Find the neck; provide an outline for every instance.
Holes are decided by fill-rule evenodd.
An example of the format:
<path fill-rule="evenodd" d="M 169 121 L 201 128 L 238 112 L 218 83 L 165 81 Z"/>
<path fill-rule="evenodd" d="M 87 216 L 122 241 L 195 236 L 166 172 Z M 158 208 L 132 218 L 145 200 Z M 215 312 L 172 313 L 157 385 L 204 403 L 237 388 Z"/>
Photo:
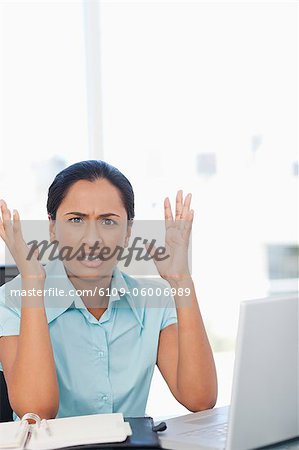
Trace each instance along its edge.
<path fill-rule="evenodd" d="M 87 294 L 80 295 L 83 302 L 88 309 L 101 308 L 107 308 L 109 301 L 109 288 L 111 284 L 112 278 L 112 271 L 111 274 L 102 277 L 96 278 L 81 278 L 68 273 L 68 277 L 72 283 L 75 289 L 81 291 L 85 290 Z"/>

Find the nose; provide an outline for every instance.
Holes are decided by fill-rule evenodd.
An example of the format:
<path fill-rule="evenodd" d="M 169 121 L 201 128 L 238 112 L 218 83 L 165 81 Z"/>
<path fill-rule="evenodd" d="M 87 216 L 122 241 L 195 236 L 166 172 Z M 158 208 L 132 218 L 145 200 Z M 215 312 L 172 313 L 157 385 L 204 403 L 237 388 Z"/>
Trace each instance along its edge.
<path fill-rule="evenodd" d="M 99 228 L 97 226 L 97 221 L 92 219 L 87 221 L 87 226 L 84 231 L 83 242 L 86 246 L 93 247 L 97 242 L 100 246 L 102 244 L 103 240 L 100 234 Z"/>

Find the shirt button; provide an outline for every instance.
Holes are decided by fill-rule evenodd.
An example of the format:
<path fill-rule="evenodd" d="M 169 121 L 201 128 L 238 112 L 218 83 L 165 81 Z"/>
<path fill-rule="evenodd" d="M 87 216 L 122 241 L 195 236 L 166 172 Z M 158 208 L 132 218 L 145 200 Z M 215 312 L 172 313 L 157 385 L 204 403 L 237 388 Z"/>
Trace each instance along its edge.
<path fill-rule="evenodd" d="M 108 396 L 104 395 L 103 394 L 102 399 L 103 401 L 107 401 L 108 400 Z"/>
<path fill-rule="evenodd" d="M 99 355 L 100 357 L 104 357 L 104 353 L 105 354 L 103 351 L 99 351 Z"/>

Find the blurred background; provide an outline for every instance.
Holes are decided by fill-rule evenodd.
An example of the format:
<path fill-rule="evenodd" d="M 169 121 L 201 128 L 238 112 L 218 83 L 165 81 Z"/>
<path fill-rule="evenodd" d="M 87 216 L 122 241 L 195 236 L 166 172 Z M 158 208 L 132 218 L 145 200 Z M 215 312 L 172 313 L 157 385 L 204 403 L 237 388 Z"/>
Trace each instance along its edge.
<path fill-rule="evenodd" d="M 218 406 L 230 403 L 235 342 L 240 301 L 272 295 L 286 295 L 298 291 L 298 84 L 298 6 L 296 2 L 220 1 L 77 1 L 10 1 L 1 1 L 0 15 L 2 32 L 0 38 L 1 110 L 0 197 L 6 200 L 9 207 L 18 209 L 22 219 L 47 219 L 46 208 L 47 190 L 57 172 L 74 162 L 86 159 L 103 159 L 119 168 L 131 180 L 136 196 L 136 219 L 163 219 L 163 201 L 166 195 L 174 202 L 176 191 L 192 192 L 195 212 L 192 240 L 192 270 L 201 310 L 213 349 L 218 372 L 219 389 Z M 155 371 L 146 414 L 161 416 L 188 412 L 171 395 L 160 374 Z M 1 242 L 0 263 L 4 264 L 4 248 Z"/>

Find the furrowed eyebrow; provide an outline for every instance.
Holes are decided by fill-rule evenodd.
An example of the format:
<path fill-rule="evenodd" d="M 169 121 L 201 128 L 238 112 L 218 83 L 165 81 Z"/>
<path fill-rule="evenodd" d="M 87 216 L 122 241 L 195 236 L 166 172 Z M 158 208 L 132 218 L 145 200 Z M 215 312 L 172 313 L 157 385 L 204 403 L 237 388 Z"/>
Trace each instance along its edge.
<path fill-rule="evenodd" d="M 74 215 L 82 217 L 88 217 L 88 214 L 82 213 L 83 212 L 78 212 L 74 211 L 76 212 L 70 212 L 63 214 L 66 215 Z M 98 218 L 103 218 L 113 216 L 120 217 L 120 216 L 114 213 L 104 213 L 99 215 Z"/>

